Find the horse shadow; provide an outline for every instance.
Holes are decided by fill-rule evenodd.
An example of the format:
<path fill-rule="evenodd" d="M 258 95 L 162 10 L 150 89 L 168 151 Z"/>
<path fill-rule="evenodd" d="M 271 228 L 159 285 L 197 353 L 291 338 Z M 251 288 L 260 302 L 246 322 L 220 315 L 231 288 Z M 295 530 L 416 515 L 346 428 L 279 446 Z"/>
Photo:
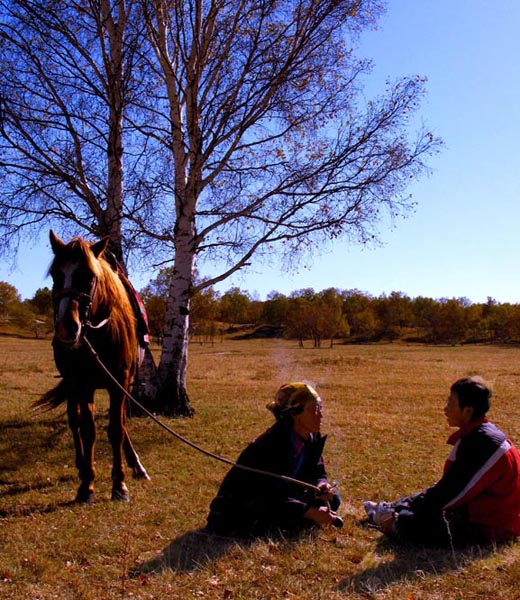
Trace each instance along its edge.
<path fill-rule="evenodd" d="M 169 571 L 179 574 L 188 573 L 201 568 L 225 555 L 233 548 L 239 546 L 243 548 L 248 547 L 254 542 L 254 538 L 241 538 L 220 536 L 204 528 L 189 531 L 176 538 L 158 554 L 140 561 L 130 572 L 130 577 L 141 577 Z"/>
<path fill-rule="evenodd" d="M 64 508 L 69 508 L 77 506 L 77 502 L 72 500 L 70 501 L 66 501 L 49 504 L 39 505 L 34 505 L 19 507 L 14 507 L 10 510 L 0 508 L 0 519 L 7 519 L 13 517 L 20 517 L 33 516 L 39 514 L 51 514 L 59 511 Z M 35 489 L 33 486 L 31 490 Z"/>
<path fill-rule="evenodd" d="M 449 547 L 408 544 L 401 543 L 386 536 L 382 536 L 376 543 L 375 554 L 381 557 L 392 555 L 393 559 L 389 561 L 383 560 L 377 565 L 364 569 L 357 574 L 345 578 L 337 584 L 336 591 L 346 593 L 354 593 L 371 596 L 383 591 L 392 585 L 402 581 L 421 580 L 429 575 L 440 576 L 450 571 L 455 571 L 472 562 L 483 559 L 495 553 L 501 547 L 497 543 L 485 545 L 470 545 L 458 547 Z M 366 523 L 361 525 L 366 528 Z"/>

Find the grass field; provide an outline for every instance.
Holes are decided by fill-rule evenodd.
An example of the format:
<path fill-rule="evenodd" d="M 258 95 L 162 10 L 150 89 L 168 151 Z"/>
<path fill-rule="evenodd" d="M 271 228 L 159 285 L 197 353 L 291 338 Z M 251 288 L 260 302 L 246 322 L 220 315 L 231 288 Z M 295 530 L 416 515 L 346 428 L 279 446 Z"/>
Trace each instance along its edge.
<path fill-rule="evenodd" d="M 520 599 L 520 543 L 496 548 L 474 548 L 463 551 L 398 547 L 360 523 L 364 499 L 389 499 L 418 490 L 438 479 L 448 448 L 445 443 L 450 431 L 442 413 L 449 386 L 457 377 L 478 373 L 494 384 L 495 397 L 490 416 L 520 447 L 520 349 L 486 346 L 430 347 L 389 344 L 310 349 L 285 341 L 232 341 L 190 347 L 189 392 L 196 415 L 193 419 L 165 420 L 170 427 L 211 451 L 235 459 L 242 447 L 273 421 L 264 405 L 282 382 L 301 379 L 314 383 L 324 400 L 324 432 L 329 434 L 325 454 L 330 478 L 338 480 L 343 501 L 344 529 L 321 530 L 296 540 L 259 540 L 248 543 L 210 537 L 203 532 L 207 509 L 227 468 L 181 444 L 149 419 L 130 419 L 129 431 L 152 482 L 128 482 L 132 498 L 130 505 L 110 502 L 110 451 L 106 435 L 106 396 L 101 392 L 96 399 L 98 425 L 96 503 L 90 506 L 72 504 L 77 486 L 71 437 L 63 412 L 34 416 L 29 404 L 55 383 L 50 342 L 1 337 L 0 344 L 0 598 L 93 600 L 120 599 L 337 599 Z"/>

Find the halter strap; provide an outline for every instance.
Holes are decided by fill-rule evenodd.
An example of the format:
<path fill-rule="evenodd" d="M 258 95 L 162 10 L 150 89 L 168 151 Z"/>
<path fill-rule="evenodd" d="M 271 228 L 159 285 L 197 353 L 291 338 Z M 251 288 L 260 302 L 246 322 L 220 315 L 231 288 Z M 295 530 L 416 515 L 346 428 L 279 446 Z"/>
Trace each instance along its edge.
<path fill-rule="evenodd" d="M 98 278 L 94 277 L 91 288 L 91 293 L 83 292 L 71 287 L 63 289 L 53 293 L 53 298 L 54 302 L 58 302 L 67 297 L 74 299 L 84 304 L 86 307 L 85 315 L 81 320 L 82 329 L 88 328 L 91 329 L 99 329 L 106 325 L 110 318 L 110 315 L 94 326 L 90 320 L 93 301 L 97 290 Z"/>
<path fill-rule="evenodd" d="M 84 326 L 84 327 L 88 327 L 90 329 L 99 329 L 106 325 L 110 319 L 110 317 L 104 318 L 101 322 L 96 325 L 93 325 L 89 320 L 85 321 Z"/>
<path fill-rule="evenodd" d="M 54 301 L 58 301 L 66 297 L 74 298 L 80 301 L 87 301 L 91 303 L 93 299 L 93 295 L 77 290 L 74 288 L 65 288 L 53 293 L 52 296 Z"/>

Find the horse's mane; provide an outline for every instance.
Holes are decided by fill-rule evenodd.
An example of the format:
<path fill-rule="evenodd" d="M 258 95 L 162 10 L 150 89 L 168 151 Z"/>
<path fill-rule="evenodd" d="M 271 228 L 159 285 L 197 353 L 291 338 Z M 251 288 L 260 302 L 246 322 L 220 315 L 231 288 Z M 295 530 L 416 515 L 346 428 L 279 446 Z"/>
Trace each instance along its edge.
<path fill-rule="evenodd" d="M 66 252 L 68 260 L 84 261 L 87 267 L 93 272 L 95 276 L 99 278 L 102 276 L 101 261 L 95 258 L 95 257 L 91 250 L 91 245 L 81 238 L 73 238 L 68 244 L 64 245 L 62 249 L 55 257 L 49 268 L 48 275 L 51 275 L 58 263 L 63 262 L 63 256 Z"/>

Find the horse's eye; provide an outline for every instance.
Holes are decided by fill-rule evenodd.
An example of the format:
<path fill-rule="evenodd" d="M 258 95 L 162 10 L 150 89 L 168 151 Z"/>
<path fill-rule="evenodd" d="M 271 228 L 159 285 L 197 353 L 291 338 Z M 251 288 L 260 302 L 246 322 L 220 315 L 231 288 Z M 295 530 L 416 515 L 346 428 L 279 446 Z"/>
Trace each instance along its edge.
<path fill-rule="evenodd" d="M 75 286 L 81 289 L 87 287 L 87 288 L 91 286 L 94 279 L 94 276 L 90 269 L 86 268 L 79 267 L 74 274 L 74 278 Z"/>

